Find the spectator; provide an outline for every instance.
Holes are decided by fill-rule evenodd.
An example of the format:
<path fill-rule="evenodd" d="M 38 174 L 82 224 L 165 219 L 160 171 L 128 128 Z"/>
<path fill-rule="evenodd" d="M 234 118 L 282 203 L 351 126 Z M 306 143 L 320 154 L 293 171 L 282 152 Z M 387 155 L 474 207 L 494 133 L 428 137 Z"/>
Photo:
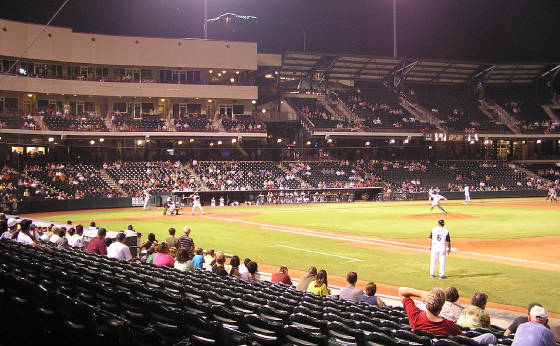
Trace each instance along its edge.
<path fill-rule="evenodd" d="M 239 273 L 240 259 L 238 256 L 235 255 L 231 257 L 230 263 L 231 269 L 229 273 L 229 276 L 240 278 L 241 278 L 241 274 Z"/>
<path fill-rule="evenodd" d="M 54 244 L 55 244 L 57 240 L 58 240 L 60 236 L 59 235 L 62 228 L 58 227 L 53 227 L 52 231 L 52 235 L 50 236 L 49 241 Z"/>
<path fill-rule="evenodd" d="M 91 239 L 88 245 L 87 252 L 105 256 L 107 255 L 107 248 L 105 244 L 106 233 L 106 229 L 104 228 L 99 228 L 97 231 L 97 237 Z"/>
<path fill-rule="evenodd" d="M 93 221 L 89 223 L 91 224 L 90 225 L 89 230 L 92 231 L 96 231 L 99 229 L 96 227 L 96 223 Z"/>
<path fill-rule="evenodd" d="M 31 221 L 29 220 L 24 220 L 19 223 L 19 230 L 14 232 L 12 235 L 12 239 L 17 242 L 22 244 L 27 245 L 35 246 L 34 238 L 36 238 L 30 232 Z"/>
<path fill-rule="evenodd" d="M 167 246 L 169 250 L 168 252 L 171 257 L 175 258 L 177 257 L 177 253 L 178 251 L 176 247 L 169 247 L 169 245 L 167 245 Z"/>
<path fill-rule="evenodd" d="M 130 249 L 127 245 L 124 244 L 126 236 L 123 232 L 119 232 L 116 237 L 116 241 L 111 244 L 107 249 L 107 258 L 114 258 L 123 261 L 132 261 L 132 257 Z"/>
<path fill-rule="evenodd" d="M 473 295 L 471 299 L 471 305 L 464 308 L 461 312 L 457 322 L 459 326 L 471 328 L 491 328 L 490 319 L 489 315 L 484 311 L 487 301 L 488 297 L 486 293 L 482 292 L 476 291 Z"/>
<path fill-rule="evenodd" d="M 292 282 L 290 277 L 288 274 L 288 268 L 284 266 L 280 266 L 280 267 L 277 273 L 273 273 L 271 278 L 271 282 L 274 283 L 281 283 L 290 286 L 292 286 Z"/>
<path fill-rule="evenodd" d="M 8 230 L 6 217 L 4 213 L 0 213 L 0 235 L 1 235 Z"/>
<path fill-rule="evenodd" d="M 330 295 L 330 290 L 328 287 L 327 277 L 327 273 L 326 270 L 320 270 L 319 272 L 318 270 L 315 280 L 308 284 L 307 291 L 313 294 L 322 296 L 329 295 Z"/>
<path fill-rule="evenodd" d="M 193 258 L 194 247 L 194 243 L 193 239 L 189 237 L 191 230 L 190 226 L 185 226 L 184 229 L 184 235 L 178 238 L 179 247 L 187 250 L 189 256 L 189 260 Z"/>
<path fill-rule="evenodd" d="M 209 249 L 206 251 L 206 255 L 204 257 L 204 264 L 203 266 L 206 270 L 208 267 L 212 267 L 215 263 L 215 253 L 213 249 Z"/>
<path fill-rule="evenodd" d="M 147 241 L 143 244 L 141 246 L 142 249 L 147 251 L 152 248 L 158 245 L 158 241 L 157 241 L 154 233 L 149 233 L 148 237 L 148 241 Z"/>
<path fill-rule="evenodd" d="M 68 241 L 68 240 L 66 237 L 66 229 L 64 228 L 60 228 L 58 234 L 59 236 L 55 243 L 56 248 L 59 249 L 66 249 L 70 248 Z"/>
<path fill-rule="evenodd" d="M 514 320 L 506 330 L 503 335 L 508 335 L 516 332 L 517 329 L 521 324 L 529 321 L 529 317 L 531 309 L 535 306 L 539 306 L 542 307 L 542 305 L 538 303 L 534 302 L 528 305 L 527 311 L 527 315 L 517 317 Z M 544 325 L 548 328 L 550 327 L 546 324 Z"/>
<path fill-rule="evenodd" d="M 313 266 L 309 268 L 308 273 L 303 276 L 299 281 L 298 285 L 296 286 L 296 290 L 301 291 L 306 291 L 310 283 L 315 280 L 317 273 L 317 268 Z"/>
<path fill-rule="evenodd" d="M 409 320 L 410 327 L 414 330 L 418 330 L 427 332 L 433 334 L 448 336 L 462 335 L 462 332 L 458 325 L 453 322 L 439 316 L 439 314 L 445 302 L 445 292 L 440 288 L 435 288 L 428 292 L 406 287 L 399 287 L 399 294 L 402 298 L 402 303 Z M 486 333 L 471 339 L 483 344 L 497 344 L 497 339 L 492 333 Z M 411 297 L 421 298 L 427 309 L 425 312 L 416 307 Z"/>
<path fill-rule="evenodd" d="M 517 328 L 512 345 L 513 346 L 556 346 L 556 341 L 554 335 L 546 326 L 548 319 L 548 311 L 544 308 L 540 306 L 533 306 L 530 311 L 528 318 L 528 322 L 522 324 Z"/>
<path fill-rule="evenodd" d="M 359 303 L 361 298 L 363 295 L 363 291 L 355 287 L 356 282 L 358 277 L 356 272 L 348 272 L 346 279 L 349 285 L 341 289 L 339 293 L 339 298 L 343 300 L 347 300 L 355 303 Z"/>
<path fill-rule="evenodd" d="M 440 316 L 456 323 L 461 313 L 464 308 L 461 306 L 454 303 L 458 300 L 459 296 L 457 289 L 454 287 L 449 287 L 445 292 L 446 296 L 446 300 L 444 304 L 440 313 Z"/>
<path fill-rule="evenodd" d="M 220 276 L 228 276 L 228 274 L 225 268 L 225 257 L 224 253 L 220 251 L 216 253 L 216 265 L 212 268 L 212 272 Z"/>
<path fill-rule="evenodd" d="M 258 281 L 256 274 L 258 269 L 258 265 L 255 261 L 251 261 L 246 265 L 247 267 L 248 272 L 242 274 L 241 279 L 248 282 L 254 282 Z"/>
<path fill-rule="evenodd" d="M 7 226 L 7 231 L 5 231 L 2 235 L 0 239 L 12 239 L 13 234 L 17 231 L 17 227 L 19 223 L 22 220 L 14 218 L 9 218 L 6 224 Z"/>
<path fill-rule="evenodd" d="M 174 263 L 174 268 L 184 272 L 189 271 L 193 271 L 195 268 L 192 261 L 188 258 L 188 251 L 185 249 L 179 249 L 177 254 L 177 258 L 175 262 Z"/>
<path fill-rule="evenodd" d="M 192 260 L 194 268 L 195 269 L 203 269 L 203 267 L 205 260 L 203 255 L 203 249 L 199 247 L 198 246 L 195 250 L 195 255 Z"/>
<path fill-rule="evenodd" d="M 243 274 L 248 272 L 247 265 L 252 260 L 249 258 L 245 258 L 243 263 L 239 265 L 239 271 L 240 275 L 244 275 Z"/>
<path fill-rule="evenodd" d="M 166 242 L 163 242 L 157 246 L 157 249 L 152 261 L 152 264 L 156 266 L 164 266 L 173 267 L 174 265 L 175 259 L 168 254 L 169 250 Z"/>
<path fill-rule="evenodd" d="M 70 247 L 78 248 L 81 249 L 84 247 L 83 230 L 83 225 L 79 224 L 75 226 L 75 231 L 74 235 L 70 236 L 68 239 L 68 243 Z"/>
<path fill-rule="evenodd" d="M 169 248 L 176 247 L 174 248 L 179 248 L 179 244 L 177 239 L 175 236 L 176 231 L 175 228 L 169 228 L 168 232 L 169 232 L 170 235 L 171 236 L 166 239 L 167 244 Z"/>
<path fill-rule="evenodd" d="M 365 291 L 364 295 L 362 295 L 360 299 L 360 303 L 364 303 L 373 305 L 381 307 L 385 307 L 385 304 L 379 297 L 375 296 L 376 290 L 376 284 L 373 282 L 368 282 L 365 287 Z"/>

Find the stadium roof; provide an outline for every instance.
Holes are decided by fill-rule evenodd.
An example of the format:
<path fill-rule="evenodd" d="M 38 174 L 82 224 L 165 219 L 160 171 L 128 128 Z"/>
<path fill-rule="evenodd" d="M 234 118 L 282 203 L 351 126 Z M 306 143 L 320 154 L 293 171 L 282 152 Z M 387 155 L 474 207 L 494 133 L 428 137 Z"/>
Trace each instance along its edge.
<path fill-rule="evenodd" d="M 319 53 L 288 52 L 282 56 L 282 64 L 279 76 L 295 78 L 316 73 L 325 73 L 331 81 L 343 80 L 366 81 L 379 81 L 391 76 L 394 72 L 406 67 L 411 67 L 403 80 L 420 83 L 437 84 L 463 84 L 476 77 L 483 76 L 488 84 L 514 84 L 523 85 L 535 83 L 542 74 L 559 65 L 559 63 L 499 63 L 467 62 L 421 59 L 398 58 L 371 56 L 323 54 Z"/>

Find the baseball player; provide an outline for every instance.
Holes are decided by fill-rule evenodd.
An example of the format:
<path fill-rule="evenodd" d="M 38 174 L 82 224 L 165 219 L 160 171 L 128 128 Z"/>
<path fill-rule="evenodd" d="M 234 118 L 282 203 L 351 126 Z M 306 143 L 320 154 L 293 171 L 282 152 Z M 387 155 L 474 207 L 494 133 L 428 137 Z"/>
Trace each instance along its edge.
<path fill-rule="evenodd" d="M 147 210 L 148 206 L 149 198 L 150 200 L 151 194 L 148 192 L 151 190 L 147 189 L 143 191 L 144 198 L 143 209 L 143 210 Z"/>
<path fill-rule="evenodd" d="M 219 201 L 219 205 L 220 207 L 224 207 L 225 205 L 225 201 L 223 197 L 224 196 L 220 196 Z"/>
<path fill-rule="evenodd" d="M 436 263 L 439 259 L 439 279 L 446 279 L 445 273 L 446 255 L 446 246 L 448 255 L 451 251 L 449 231 L 443 227 L 445 223 L 443 219 L 438 221 L 438 226 L 433 228 L 430 235 L 430 241 L 429 245 L 431 257 L 430 270 L 430 277 L 434 279 Z"/>
<path fill-rule="evenodd" d="M 428 191 L 428 204 L 431 204 L 432 200 L 432 196 L 434 193 L 434 188 L 432 187 L 430 187 Z"/>
<path fill-rule="evenodd" d="M 551 186 L 548 190 L 548 194 L 546 200 L 550 200 L 551 203 L 556 202 L 557 202 L 557 195 L 556 188 L 553 186 Z"/>
<path fill-rule="evenodd" d="M 441 207 L 440 202 L 442 200 L 447 200 L 445 197 L 437 193 L 433 193 L 431 197 L 432 197 L 432 204 L 430 209 L 430 213 L 433 209 L 433 208 L 437 206 L 440 209 L 445 213 L 447 213 L 447 211 Z"/>
<path fill-rule="evenodd" d="M 212 197 L 211 200 L 211 206 L 212 208 L 216 207 L 216 202 L 215 197 Z"/>
<path fill-rule="evenodd" d="M 193 199 L 192 211 L 192 215 L 196 214 L 195 213 L 195 208 L 199 208 L 203 215 L 205 214 L 205 212 L 201 206 L 200 197 L 197 191 L 196 191 L 189 197 Z"/>
<path fill-rule="evenodd" d="M 471 201 L 470 196 L 470 187 L 467 185 L 466 184 L 464 188 L 465 200 L 465 204 L 467 204 Z"/>

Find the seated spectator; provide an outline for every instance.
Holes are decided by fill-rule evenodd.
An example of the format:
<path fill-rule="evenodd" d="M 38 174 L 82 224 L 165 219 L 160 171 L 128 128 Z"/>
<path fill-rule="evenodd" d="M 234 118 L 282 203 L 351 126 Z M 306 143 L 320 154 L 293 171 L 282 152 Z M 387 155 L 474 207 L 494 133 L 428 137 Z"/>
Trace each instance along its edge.
<path fill-rule="evenodd" d="M 168 247 L 170 248 L 174 247 L 178 249 L 179 245 L 177 238 L 175 236 L 176 231 L 175 228 L 169 228 L 168 233 L 169 231 L 170 236 L 166 240 Z"/>
<path fill-rule="evenodd" d="M 281 283 L 290 286 L 292 286 L 292 282 L 290 277 L 288 274 L 288 268 L 284 266 L 280 266 L 280 267 L 277 273 L 273 273 L 271 277 L 271 282 L 274 283 Z"/>
<path fill-rule="evenodd" d="M 203 269 L 204 264 L 205 260 L 203 255 L 203 249 L 199 247 L 195 249 L 195 254 L 192 260 L 194 268 L 195 269 Z"/>
<path fill-rule="evenodd" d="M 244 275 L 243 274 L 248 272 L 247 265 L 252 260 L 249 258 L 245 258 L 243 263 L 239 265 L 239 271 L 240 275 Z"/>
<path fill-rule="evenodd" d="M 256 274 L 258 269 L 258 265 L 255 261 L 251 261 L 247 264 L 247 268 L 248 272 L 242 274 L 241 279 L 248 282 L 255 282 L 259 280 L 256 278 Z"/>
<path fill-rule="evenodd" d="M 373 282 L 368 282 L 365 287 L 365 291 L 364 295 L 362 295 L 360 299 L 360 303 L 364 303 L 381 307 L 385 307 L 385 303 L 379 297 L 375 296 L 376 290 L 376 284 Z"/>
<path fill-rule="evenodd" d="M 158 266 L 164 266 L 173 267 L 174 265 L 175 259 L 168 254 L 169 250 L 166 242 L 163 242 L 157 246 L 157 251 L 153 258 L 152 263 L 153 265 Z"/>
<path fill-rule="evenodd" d="M 130 249 L 125 243 L 126 235 L 122 232 L 117 234 L 114 242 L 107 248 L 107 258 L 113 258 L 124 261 L 132 261 L 132 257 Z"/>
<path fill-rule="evenodd" d="M 296 286 L 296 290 L 301 291 L 306 291 L 310 283 L 315 280 L 317 273 L 317 268 L 313 266 L 309 268 L 308 273 L 303 276 L 299 281 L 298 285 Z"/>
<path fill-rule="evenodd" d="M 177 255 L 176 261 L 174 263 L 174 268 L 184 272 L 189 271 L 193 271 L 195 268 L 193 264 L 193 261 L 188 258 L 188 251 L 185 249 L 179 249 Z"/>
<path fill-rule="evenodd" d="M 213 262 L 215 263 L 215 253 L 213 249 L 209 249 L 206 251 L 206 255 L 204 257 L 204 263 L 203 268 L 207 269 L 206 268 Z M 212 265 L 213 267 L 213 264 Z"/>
<path fill-rule="evenodd" d="M 178 243 L 179 243 L 178 247 L 183 248 L 187 250 L 189 255 L 189 259 L 193 258 L 194 247 L 194 243 L 193 239 L 189 237 L 191 230 L 192 229 L 188 226 L 184 226 L 184 235 L 183 235 L 177 239 Z"/>
<path fill-rule="evenodd" d="M 435 288 L 428 292 L 406 287 L 399 287 L 399 294 L 402 298 L 402 303 L 405 311 L 408 317 L 410 326 L 414 330 L 424 331 L 433 334 L 448 336 L 462 335 L 463 334 L 458 325 L 453 322 L 439 316 L 439 314 L 445 302 L 445 292 L 440 288 Z M 492 333 L 486 333 L 471 339 L 483 344 L 497 344 L 497 339 Z M 425 304 L 427 309 L 425 312 L 416 307 L 411 297 L 420 298 Z"/>
<path fill-rule="evenodd" d="M 216 253 L 216 265 L 212 267 L 212 272 L 220 276 L 228 276 L 228 274 L 225 268 L 225 257 L 224 253 L 220 251 Z"/>
<path fill-rule="evenodd" d="M 440 316 L 449 320 L 456 322 L 464 308 L 461 306 L 454 303 L 458 300 L 459 296 L 457 289 L 454 287 L 449 287 L 446 291 L 446 301 L 444 304 L 440 313 Z"/>
<path fill-rule="evenodd" d="M 463 327 L 474 328 L 491 328 L 490 319 L 489 315 L 484 311 L 487 301 L 488 297 L 486 293 L 477 291 L 473 295 L 471 299 L 471 305 L 466 307 L 462 310 L 458 319 L 457 324 Z"/>
<path fill-rule="evenodd" d="M 51 243 L 55 244 L 56 242 L 59 238 L 60 237 L 59 234 L 61 230 L 61 228 L 59 227 L 53 227 L 52 232 L 52 234 L 49 240 Z"/>
<path fill-rule="evenodd" d="M 517 329 L 513 341 L 512 346 L 556 346 L 556 341 L 554 335 L 546 326 L 548 319 L 548 311 L 544 308 L 540 306 L 533 306 L 530 311 L 528 318 L 529 321 L 520 325 Z"/>
<path fill-rule="evenodd" d="M 66 249 L 70 248 L 68 241 L 68 240 L 66 237 L 66 229 L 64 228 L 60 228 L 58 234 L 59 236 L 55 243 L 56 248 L 59 249 Z"/>
<path fill-rule="evenodd" d="M 167 246 L 169 250 L 169 252 L 168 252 L 171 257 L 175 258 L 177 257 L 177 253 L 178 251 L 176 247 L 169 247 L 169 245 L 167 245 Z"/>
<path fill-rule="evenodd" d="M 14 218 L 9 218 L 7 222 L 7 230 L 3 233 L 0 239 L 12 239 L 14 233 L 17 231 L 19 222 L 22 220 Z"/>
<path fill-rule="evenodd" d="M 75 226 L 75 233 L 71 236 L 68 239 L 68 243 L 70 247 L 82 249 L 84 247 L 83 230 L 83 225 L 79 224 Z"/>
<path fill-rule="evenodd" d="M 107 248 L 105 244 L 106 233 L 106 229 L 104 228 L 99 228 L 97 231 L 97 237 L 91 239 L 88 245 L 87 252 L 105 256 L 107 255 Z"/>
<path fill-rule="evenodd" d="M 358 277 L 356 272 L 348 272 L 346 279 L 349 285 L 341 289 L 339 293 L 339 298 L 343 300 L 347 300 L 355 303 L 359 303 L 361 298 L 363 295 L 363 291 L 355 287 L 356 282 Z"/>
<path fill-rule="evenodd" d="M 147 241 L 141 245 L 141 249 L 144 250 L 148 251 L 149 249 L 158 245 L 158 242 L 154 233 L 149 233 L 148 237 L 148 241 Z"/>
<path fill-rule="evenodd" d="M 34 236 L 30 231 L 31 221 L 29 220 L 24 220 L 19 223 L 19 230 L 15 231 L 12 235 L 12 240 L 25 245 L 35 246 Z"/>
<path fill-rule="evenodd" d="M 517 317 L 514 320 L 506 330 L 503 335 L 508 335 L 516 332 L 517 329 L 521 324 L 529 321 L 530 313 L 531 309 L 535 306 L 539 306 L 542 307 L 542 305 L 538 303 L 534 302 L 529 304 L 527 310 L 527 315 Z M 545 324 L 546 327 L 549 328 L 548 324 Z"/>
<path fill-rule="evenodd" d="M 229 273 L 229 276 L 240 278 L 241 278 L 241 274 L 239 273 L 240 259 L 238 256 L 235 255 L 231 257 L 230 263 L 231 269 Z"/>
<path fill-rule="evenodd" d="M 314 280 L 308 284 L 307 291 L 313 294 L 323 296 L 330 295 L 330 290 L 328 287 L 327 277 L 327 273 L 326 270 L 320 270 L 319 272 L 318 270 L 315 280 Z"/>

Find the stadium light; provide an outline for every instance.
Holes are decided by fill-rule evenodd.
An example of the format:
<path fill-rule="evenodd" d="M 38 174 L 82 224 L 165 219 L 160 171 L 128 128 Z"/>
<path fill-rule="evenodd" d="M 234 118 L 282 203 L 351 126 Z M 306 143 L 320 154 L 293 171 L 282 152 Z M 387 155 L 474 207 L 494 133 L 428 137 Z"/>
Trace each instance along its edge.
<path fill-rule="evenodd" d="M 228 72 L 224 70 L 223 69 L 222 74 L 226 74 Z"/>
<path fill-rule="evenodd" d="M 307 145 L 311 145 L 311 141 L 307 141 L 306 144 Z M 560 141 L 559 140 L 559 142 L 560 142 Z"/>
<path fill-rule="evenodd" d="M 192 138 L 188 141 L 191 143 L 195 142 L 194 141 L 194 139 Z"/>
<path fill-rule="evenodd" d="M 210 142 L 210 146 L 213 147 L 214 145 L 214 143 L 212 142 Z"/>
<path fill-rule="evenodd" d="M 330 137 L 327 141 L 328 143 L 332 143 L 333 141 Z"/>
<path fill-rule="evenodd" d="M 90 145 L 94 145 L 95 143 L 95 141 L 94 140 L 90 140 Z"/>
<path fill-rule="evenodd" d="M 281 137 L 280 139 L 279 137 L 277 140 L 277 143 L 281 143 L 282 141 Z"/>
<path fill-rule="evenodd" d="M 30 93 L 31 94 L 27 94 L 28 97 L 30 98 L 34 95 Z"/>
<path fill-rule="evenodd" d="M 99 141 L 99 142 L 103 143 L 104 142 L 104 138 L 100 138 Z"/>
<path fill-rule="evenodd" d="M 233 83 L 235 82 L 235 80 L 232 76 L 232 78 L 230 78 L 230 82 Z"/>
<path fill-rule="evenodd" d="M 222 141 L 220 139 L 217 143 L 218 145 L 222 145 Z"/>
<path fill-rule="evenodd" d="M 237 74 L 238 74 L 241 72 L 239 71 L 234 72 Z"/>
<path fill-rule="evenodd" d="M 231 138 L 231 143 L 236 143 L 237 141 L 237 139 L 233 138 L 232 140 Z"/>
<path fill-rule="evenodd" d="M 541 144 L 542 142 L 541 138 L 540 140 L 539 138 L 536 142 L 537 144 Z"/>
<path fill-rule="evenodd" d="M 428 149 L 431 150 L 434 148 L 430 145 L 429 147 L 428 145 Z"/>
<path fill-rule="evenodd" d="M 163 98 L 161 98 L 160 101 L 163 102 L 166 100 Z"/>
<path fill-rule="evenodd" d="M 253 105 L 257 103 L 256 100 L 252 100 L 251 102 Z"/>
<path fill-rule="evenodd" d="M 408 144 L 409 143 L 409 139 L 407 138 L 404 140 L 404 144 Z"/>
<path fill-rule="evenodd" d="M 137 140 L 137 145 L 142 145 L 143 144 L 143 140 Z"/>
<path fill-rule="evenodd" d="M 181 141 L 180 139 L 178 142 L 178 145 L 182 145 L 183 143 L 182 139 Z"/>
<path fill-rule="evenodd" d="M 365 144 L 365 146 L 370 146 L 371 143 L 368 141 L 366 141 Z"/>
<path fill-rule="evenodd" d="M 53 137 L 49 137 L 48 140 L 48 142 L 53 142 L 54 140 L 54 138 Z"/>
<path fill-rule="evenodd" d="M 266 109 L 262 109 L 261 113 L 262 112 L 264 114 L 268 111 Z"/>
<path fill-rule="evenodd" d="M 209 70 L 209 74 L 212 74 L 213 72 L 213 70 Z"/>
<path fill-rule="evenodd" d="M 390 142 L 391 144 L 395 144 L 396 140 L 395 142 L 395 139 L 391 139 Z"/>

